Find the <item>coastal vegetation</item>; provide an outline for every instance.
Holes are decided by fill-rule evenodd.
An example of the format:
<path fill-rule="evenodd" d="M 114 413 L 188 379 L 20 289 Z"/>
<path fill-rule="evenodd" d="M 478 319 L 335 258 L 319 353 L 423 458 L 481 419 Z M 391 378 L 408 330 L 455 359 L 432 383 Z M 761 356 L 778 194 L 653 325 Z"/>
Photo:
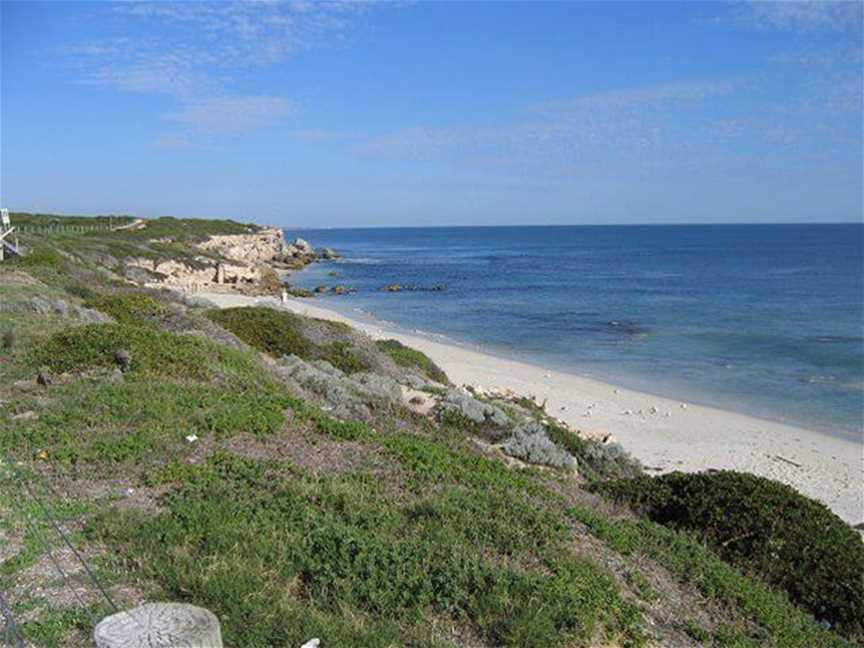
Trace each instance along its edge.
<path fill-rule="evenodd" d="M 208 311 L 207 316 L 251 346 L 275 357 L 294 355 L 306 360 L 323 360 L 348 374 L 368 369 L 368 365 L 359 356 L 352 352 L 350 342 L 343 340 L 333 340 L 319 343 L 314 340 L 309 329 L 315 327 L 320 335 L 337 329 L 331 323 L 313 320 L 286 312 L 264 307 L 247 307 Z"/>
<path fill-rule="evenodd" d="M 785 591 L 793 602 L 848 634 L 861 634 L 864 628 L 864 547 L 860 535 L 823 505 L 778 482 L 744 473 L 719 471 L 705 474 L 673 473 L 655 477 L 642 476 L 597 484 L 595 490 L 631 505 L 641 514 L 665 526 L 695 533 L 723 559 Z"/>
<path fill-rule="evenodd" d="M 423 375 L 436 382 L 443 384 L 450 384 L 445 372 L 432 361 L 428 356 L 421 352 L 406 346 L 397 340 L 391 339 L 386 340 L 380 340 L 376 342 L 377 347 L 393 359 L 400 366 L 419 369 Z"/>
<path fill-rule="evenodd" d="M 838 598 L 837 585 L 854 566 L 859 547 L 831 513 L 797 494 L 742 478 L 686 483 L 647 477 L 621 447 L 585 438 L 559 424 L 534 400 L 460 390 L 425 355 L 392 341 L 376 342 L 349 327 L 261 306 L 215 310 L 210 303 L 172 291 L 145 289 L 93 254 L 88 232 L 45 232 L 25 240 L 34 253 L 5 262 L 0 270 L 0 324 L 5 348 L 0 358 L 0 584 L 28 641 L 37 646 L 88 646 L 94 622 L 114 609 L 149 600 L 184 600 L 210 609 L 219 617 L 227 646 L 298 646 L 315 636 L 326 646 L 711 646 L 842 647 L 861 643 L 860 628 L 827 615 L 857 614 L 854 599 Z M 519 430 L 548 451 L 570 459 L 555 467 L 535 465 L 506 451 Z M 148 247 L 149 222 L 141 229 L 99 233 L 100 245 Z M 160 221 L 155 232 L 189 230 L 184 246 L 194 256 L 193 237 L 205 237 L 209 227 Z M 794 573 L 811 588 L 807 599 L 791 595 L 786 578 Z M 752 531 L 750 563 L 729 538 Z M 826 562 L 805 573 L 794 564 L 806 565 L 813 545 Z M 57 527 L 88 564 L 89 572 L 62 546 Z M 214 234 L 249 227 L 227 222 L 213 227 Z M 657 513 L 672 500 L 677 508 L 673 521 Z M 773 549 L 781 558 L 776 571 L 766 570 Z M 836 608 L 811 606 L 819 596 Z M 828 552 L 834 542 L 847 558 Z"/>

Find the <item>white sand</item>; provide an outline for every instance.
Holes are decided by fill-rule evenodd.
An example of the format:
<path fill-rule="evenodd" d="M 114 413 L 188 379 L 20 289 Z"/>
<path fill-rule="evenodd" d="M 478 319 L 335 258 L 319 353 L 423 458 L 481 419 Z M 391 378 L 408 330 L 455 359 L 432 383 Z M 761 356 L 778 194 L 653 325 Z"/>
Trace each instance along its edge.
<path fill-rule="evenodd" d="M 710 468 L 739 470 L 771 478 L 793 486 L 801 492 L 822 501 L 848 522 L 855 524 L 864 521 L 864 439 L 855 442 L 808 430 L 709 407 L 664 398 L 619 387 L 595 380 L 502 358 L 346 317 L 334 311 L 314 305 L 308 300 L 290 299 L 285 308 L 296 313 L 325 319 L 345 322 L 375 338 L 394 338 L 427 354 L 458 384 L 480 385 L 485 388 L 506 387 L 520 394 L 547 399 L 547 412 L 580 429 L 609 432 L 652 473 L 674 471 L 699 471 Z M 278 300 L 272 298 L 260 299 L 225 293 L 199 293 L 220 307 L 251 305 L 257 302 L 278 305 Z"/>

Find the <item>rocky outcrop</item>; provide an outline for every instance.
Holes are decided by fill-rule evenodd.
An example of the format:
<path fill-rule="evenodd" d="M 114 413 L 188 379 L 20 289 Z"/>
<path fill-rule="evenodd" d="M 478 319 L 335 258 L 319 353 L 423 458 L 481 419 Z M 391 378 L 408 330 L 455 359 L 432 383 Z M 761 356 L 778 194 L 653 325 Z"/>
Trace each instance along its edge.
<path fill-rule="evenodd" d="M 261 272 L 258 266 L 246 263 L 229 263 L 203 257 L 194 258 L 194 264 L 171 259 L 167 260 L 154 260 L 143 258 L 135 258 L 127 261 L 126 277 L 142 277 L 146 276 L 135 272 L 135 268 L 148 272 L 149 277 L 159 277 L 155 280 L 148 283 L 159 283 L 186 289 L 210 285 L 252 285 L 261 279 Z"/>
<path fill-rule="evenodd" d="M 313 262 L 338 258 L 336 251 L 326 247 L 316 251 L 309 242 L 299 237 L 286 244 L 281 228 L 264 228 L 242 234 L 214 235 L 199 243 L 191 245 L 192 255 L 188 254 L 190 245 L 186 247 L 185 254 L 176 258 L 135 257 L 125 259 L 119 271 L 127 281 L 141 285 L 162 286 L 181 289 L 186 292 L 195 292 L 199 290 L 238 290 L 247 294 L 261 295 L 278 294 L 284 290 L 294 296 L 311 297 L 310 291 L 286 286 L 283 280 L 284 276 Z M 352 290 L 343 286 L 338 286 L 331 291 L 335 294 L 344 294 Z M 162 244 L 173 243 L 173 239 L 152 239 Z"/>
<path fill-rule="evenodd" d="M 131 281 L 144 284 L 165 284 L 187 290 L 223 286 L 248 292 L 271 292 L 281 287 L 280 276 L 301 268 L 319 259 L 331 259 L 339 257 L 336 252 L 326 247 L 317 253 L 310 243 L 300 238 L 295 239 L 292 243 L 286 243 L 281 228 L 266 228 L 252 233 L 212 236 L 196 246 L 203 254 L 187 259 L 163 259 L 135 258 L 126 260 L 123 270 L 124 276 Z"/>
<path fill-rule="evenodd" d="M 286 252 L 288 247 L 285 243 L 282 230 L 277 228 L 267 228 L 251 234 L 225 235 L 212 236 L 198 246 L 203 250 L 217 254 L 222 257 L 247 264 L 265 263 L 280 259 Z"/>
<path fill-rule="evenodd" d="M 319 258 L 326 260 L 334 260 L 339 258 L 340 256 L 336 251 L 331 248 L 325 247 L 319 250 L 317 254 Z"/>
<path fill-rule="evenodd" d="M 380 288 L 380 291 L 385 292 L 442 292 L 447 290 L 447 286 L 443 284 L 438 284 L 429 286 L 413 285 L 404 285 L 395 283 L 393 284 L 388 284 Z"/>
<path fill-rule="evenodd" d="M 294 249 L 294 256 L 300 255 L 313 256 L 315 253 L 314 248 L 305 240 L 301 238 L 296 238 L 290 246 Z"/>

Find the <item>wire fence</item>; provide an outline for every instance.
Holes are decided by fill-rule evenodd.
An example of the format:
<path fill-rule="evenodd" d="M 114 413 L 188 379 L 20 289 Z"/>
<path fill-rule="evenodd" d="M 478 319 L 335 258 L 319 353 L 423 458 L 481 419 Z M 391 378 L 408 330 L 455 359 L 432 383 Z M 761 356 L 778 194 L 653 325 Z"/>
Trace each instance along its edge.
<path fill-rule="evenodd" d="M 0 591 L 0 641 L 2 641 L 2 645 L 17 648 L 23 648 L 26 646 L 23 634 L 17 623 L 13 612 L 5 598 Z"/>
<path fill-rule="evenodd" d="M 31 234 L 52 234 L 75 233 L 102 232 L 108 232 L 113 231 L 119 226 L 110 224 L 84 225 L 68 225 L 66 224 L 50 225 L 15 224 L 16 232 Z"/>
<path fill-rule="evenodd" d="M 62 523 L 53 512 L 51 503 L 45 501 L 47 497 L 53 499 L 54 504 L 67 503 L 67 498 L 60 494 L 45 476 L 35 471 L 25 472 L 16 464 L 3 457 L 4 466 L 10 470 L 12 480 L 21 486 L 21 516 L 30 537 L 39 548 L 39 554 L 47 557 L 64 588 L 70 593 L 82 612 L 88 616 L 92 627 L 96 626 L 100 620 L 92 596 L 103 599 L 111 613 L 122 612 L 97 575 L 97 571 L 76 547 Z M 14 601 L 7 601 L 0 591 L 0 645 L 21 648 L 27 646 L 25 632 L 17 621 L 13 609 Z M 84 577 L 76 583 L 71 572 L 79 564 Z M 139 623 L 133 614 L 126 611 L 135 624 Z M 67 563 L 64 569 L 64 557 Z M 31 512 L 38 511 L 38 516 Z"/>

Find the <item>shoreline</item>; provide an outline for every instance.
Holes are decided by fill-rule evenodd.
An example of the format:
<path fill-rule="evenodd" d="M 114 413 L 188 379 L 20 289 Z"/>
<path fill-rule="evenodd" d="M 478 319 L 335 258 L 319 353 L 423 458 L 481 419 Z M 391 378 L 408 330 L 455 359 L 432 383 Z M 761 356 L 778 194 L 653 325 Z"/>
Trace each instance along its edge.
<path fill-rule="evenodd" d="M 262 303 L 303 315 L 344 322 L 376 339 L 392 338 L 424 352 L 446 372 L 455 384 L 468 384 L 485 388 L 505 387 L 524 395 L 534 395 L 546 401 L 549 414 L 583 430 L 608 432 L 644 465 L 649 475 L 675 471 L 695 472 L 710 469 L 728 469 L 752 473 L 791 485 L 806 495 L 823 502 L 851 525 L 864 522 L 864 501 L 860 495 L 864 481 L 864 441 L 857 442 L 812 430 L 625 388 L 594 379 L 502 357 L 400 330 L 385 323 L 364 321 L 296 298 L 283 305 L 275 298 L 259 298 L 221 292 L 201 292 L 196 294 L 221 308 Z"/>
<path fill-rule="evenodd" d="M 514 350 L 501 350 L 479 343 L 454 339 L 445 334 L 418 329 L 411 329 L 389 320 L 380 319 L 372 313 L 359 308 L 341 308 L 328 304 L 319 307 L 356 324 L 389 331 L 394 335 L 415 337 L 504 360 L 544 368 L 550 371 L 600 383 L 619 389 L 642 394 L 662 400 L 679 402 L 748 417 L 765 422 L 834 437 L 854 444 L 859 437 L 862 444 L 862 480 L 864 480 L 864 426 L 859 430 L 802 420 L 787 419 L 737 408 L 732 404 L 713 402 L 711 398 L 699 393 L 682 394 L 666 383 L 655 391 L 651 386 L 638 384 L 649 380 L 644 377 L 635 380 L 618 376 L 606 376 L 573 367 L 543 363 L 530 357 L 525 353 Z"/>

